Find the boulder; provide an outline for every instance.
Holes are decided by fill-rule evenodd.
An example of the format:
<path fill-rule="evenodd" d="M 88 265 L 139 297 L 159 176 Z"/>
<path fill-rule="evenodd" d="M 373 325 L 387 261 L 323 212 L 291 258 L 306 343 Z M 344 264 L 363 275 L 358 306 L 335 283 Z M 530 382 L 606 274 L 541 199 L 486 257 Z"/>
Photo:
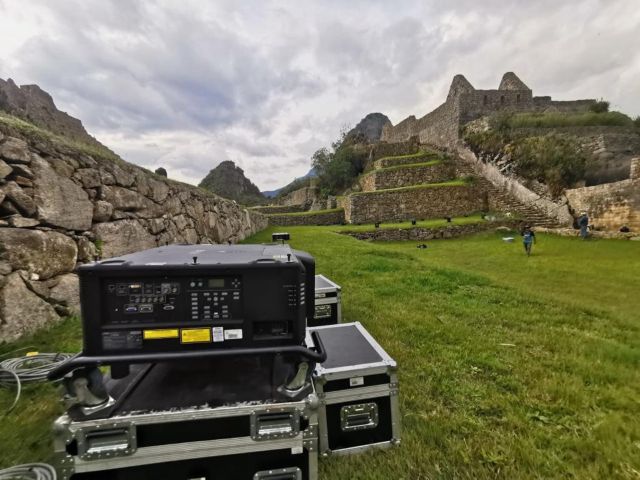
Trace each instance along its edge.
<path fill-rule="evenodd" d="M 94 203 L 93 210 L 93 222 L 103 222 L 108 221 L 111 217 L 113 213 L 113 206 L 108 202 L 101 200 L 99 200 Z"/>
<path fill-rule="evenodd" d="M 124 187 L 128 187 L 133 185 L 135 178 L 133 174 L 116 164 L 112 164 L 111 172 L 115 180 L 116 184 Z"/>
<path fill-rule="evenodd" d="M 94 225 L 93 230 L 97 238 L 102 244 L 102 254 L 103 258 L 107 258 L 121 255 L 155 247 L 157 246 L 155 236 L 149 233 L 137 220 L 131 219 L 126 219 L 117 221 L 101 223 Z"/>
<path fill-rule="evenodd" d="M 69 178 L 58 174 L 46 161 L 35 155 L 32 164 L 35 177 L 34 182 L 34 199 L 37 206 L 38 218 L 43 222 L 55 226 L 71 230 L 86 230 L 91 227 L 93 212 L 93 206 L 85 191 Z"/>
<path fill-rule="evenodd" d="M 11 265 L 8 261 L 4 260 L 0 260 L 0 275 L 8 275 L 12 270 Z"/>
<path fill-rule="evenodd" d="M 167 197 L 169 193 L 169 188 L 167 184 L 161 181 L 153 180 L 155 179 L 149 179 L 149 185 L 151 189 L 150 195 L 152 199 L 156 202 L 160 203 L 164 201 Z"/>
<path fill-rule="evenodd" d="M 36 204 L 32 198 L 22 190 L 22 188 L 15 182 L 11 181 L 2 187 L 3 192 L 16 208 L 21 213 L 28 216 L 31 216 L 35 214 L 37 209 Z"/>
<path fill-rule="evenodd" d="M 23 140 L 17 138 L 9 137 L 0 145 L 0 157 L 12 163 L 20 163 L 29 164 L 31 161 L 31 154 L 27 143 Z"/>
<path fill-rule="evenodd" d="M 4 161 L 0 159 L 0 179 L 3 179 L 7 177 L 13 170 L 13 168 Z"/>
<path fill-rule="evenodd" d="M 68 273 L 52 279 L 57 282 L 50 290 L 50 298 L 54 301 L 67 307 L 70 314 L 73 315 L 79 315 L 80 310 L 79 280 L 77 275 L 72 273 Z"/>
<path fill-rule="evenodd" d="M 82 184 L 85 189 L 92 188 L 96 188 L 101 186 L 101 180 L 100 173 L 98 170 L 90 168 L 81 168 L 76 171 L 74 175 Z"/>
<path fill-rule="evenodd" d="M 13 173 L 21 176 L 28 179 L 32 179 L 33 177 L 33 173 L 31 169 L 26 165 L 20 164 L 16 164 L 12 167 L 13 169 Z"/>
<path fill-rule="evenodd" d="M 1 228 L 0 233 L 0 258 L 8 262 L 14 270 L 24 270 L 36 274 L 42 279 L 47 279 L 60 274 L 69 272 L 74 269 L 77 259 L 77 248 L 75 242 L 70 238 L 60 233 L 52 231 L 48 232 L 18 228 Z"/>
<path fill-rule="evenodd" d="M 40 223 L 38 220 L 31 218 L 26 218 L 19 215 L 14 215 L 8 218 L 8 222 L 11 227 L 20 228 L 27 228 L 36 226 Z"/>
<path fill-rule="evenodd" d="M 78 251 L 77 258 L 78 261 L 84 263 L 93 261 L 96 257 L 98 253 L 96 245 L 86 237 L 79 237 L 76 242 Z"/>
<path fill-rule="evenodd" d="M 13 272 L 6 277 L 4 286 L 0 291 L 0 338 L 4 341 L 12 341 L 27 333 L 29 333 L 58 321 L 60 318 L 52 306 L 30 290 L 26 285 L 19 272 Z"/>
<path fill-rule="evenodd" d="M 112 204 L 115 209 L 125 211 L 135 211 L 144 209 L 151 202 L 146 197 L 133 190 L 116 186 L 106 186 L 102 188 L 102 199 Z"/>

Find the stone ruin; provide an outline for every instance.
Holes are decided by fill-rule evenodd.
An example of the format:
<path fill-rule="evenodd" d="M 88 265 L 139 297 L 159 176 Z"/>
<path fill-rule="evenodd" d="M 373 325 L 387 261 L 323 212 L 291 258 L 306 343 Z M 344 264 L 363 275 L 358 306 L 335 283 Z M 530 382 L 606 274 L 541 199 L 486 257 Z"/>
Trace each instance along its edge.
<path fill-rule="evenodd" d="M 590 99 L 567 101 L 556 101 L 547 96 L 533 96 L 532 90 L 512 72 L 507 72 L 503 76 L 498 89 L 483 90 L 477 89 L 461 74 L 456 75 L 453 79 L 445 102 L 433 111 L 418 119 L 413 115 L 394 125 L 388 124 L 383 127 L 381 141 L 391 143 L 406 141 L 413 137 L 417 137 L 421 143 L 446 148 L 454 148 L 460 139 L 460 127 L 471 121 L 500 111 L 523 112 L 542 112 L 546 111 L 569 112 L 586 112 L 596 100 Z"/>

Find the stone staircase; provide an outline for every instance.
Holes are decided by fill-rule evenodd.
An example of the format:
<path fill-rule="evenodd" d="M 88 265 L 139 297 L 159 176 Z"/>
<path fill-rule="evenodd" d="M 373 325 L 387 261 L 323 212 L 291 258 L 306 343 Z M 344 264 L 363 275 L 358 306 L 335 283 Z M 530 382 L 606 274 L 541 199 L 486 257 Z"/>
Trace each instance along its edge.
<path fill-rule="evenodd" d="M 487 193 L 489 208 L 494 211 L 505 213 L 510 213 L 522 219 L 523 223 L 533 226 L 549 228 L 555 228 L 560 226 L 557 220 L 551 217 L 533 205 L 529 205 L 522 202 L 517 199 L 507 191 L 496 186 L 482 176 L 478 175 L 473 168 L 461 159 L 459 159 L 457 167 L 458 174 L 462 176 L 473 176 L 477 185 Z"/>

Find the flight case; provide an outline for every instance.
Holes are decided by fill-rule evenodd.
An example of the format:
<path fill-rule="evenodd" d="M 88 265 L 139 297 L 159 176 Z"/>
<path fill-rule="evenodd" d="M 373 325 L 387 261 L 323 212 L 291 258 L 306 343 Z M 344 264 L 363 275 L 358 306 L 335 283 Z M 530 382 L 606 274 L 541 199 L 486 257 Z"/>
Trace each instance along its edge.
<path fill-rule="evenodd" d="M 73 408 L 54 422 L 54 437 L 55 463 L 59 480 L 155 480 L 160 479 L 183 480 L 212 480 L 222 478 L 233 480 L 313 480 L 317 478 L 317 398 L 313 392 L 301 400 L 277 402 L 273 400 L 272 385 L 264 381 L 263 362 L 244 375 L 251 364 L 234 369 L 227 365 L 199 363 L 151 364 L 134 366 L 129 376 L 119 380 L 108 379 L 106 386 L 115 406 L 108 405 L 97 410 Z M 243 362 L 256 361 L 246 357 Z"/>
<path fill-rule="evenodd" d="M 327 353 L 327 360 L 317 365 L 314 374 L 316 393 L 320 401 L 319 417 L 320 439 L 320 454 L 333 454 L 354 453 L 375 447 L 388 447 L 400 443 L 401 423 L 398 398 L 398 382 L 396 362 L 387 354 L 359 322 L 311 328 L 321 338 Z"/>
<path fill-rule="evenodd" d="M 315 311 L 313 319 L 308 319 L 307 325 L 311 327 L 336 324 L 342 322 L 341 301 L 341 287 L 323 275 L 315 275 Z"/>

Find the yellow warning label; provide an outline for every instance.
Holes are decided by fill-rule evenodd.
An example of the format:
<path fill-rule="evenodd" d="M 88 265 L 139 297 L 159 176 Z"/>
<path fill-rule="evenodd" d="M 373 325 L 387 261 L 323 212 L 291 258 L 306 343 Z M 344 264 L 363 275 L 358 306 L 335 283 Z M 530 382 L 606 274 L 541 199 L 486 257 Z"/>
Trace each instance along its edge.
<path fill-rule="evenodd" d="M 143 330 L 143 340 L 149 340 L 179 338 L 179 333 L 178 329 L 156 329 L 152 330 Z"/>
<path fill-rule="evenodd" d="M 181 343 L 189 343 L 210 342 L 212 341 L 211 334 L 211 329 L 207 328 L 201 328 L 199 329 L 181 329 Z"/>

